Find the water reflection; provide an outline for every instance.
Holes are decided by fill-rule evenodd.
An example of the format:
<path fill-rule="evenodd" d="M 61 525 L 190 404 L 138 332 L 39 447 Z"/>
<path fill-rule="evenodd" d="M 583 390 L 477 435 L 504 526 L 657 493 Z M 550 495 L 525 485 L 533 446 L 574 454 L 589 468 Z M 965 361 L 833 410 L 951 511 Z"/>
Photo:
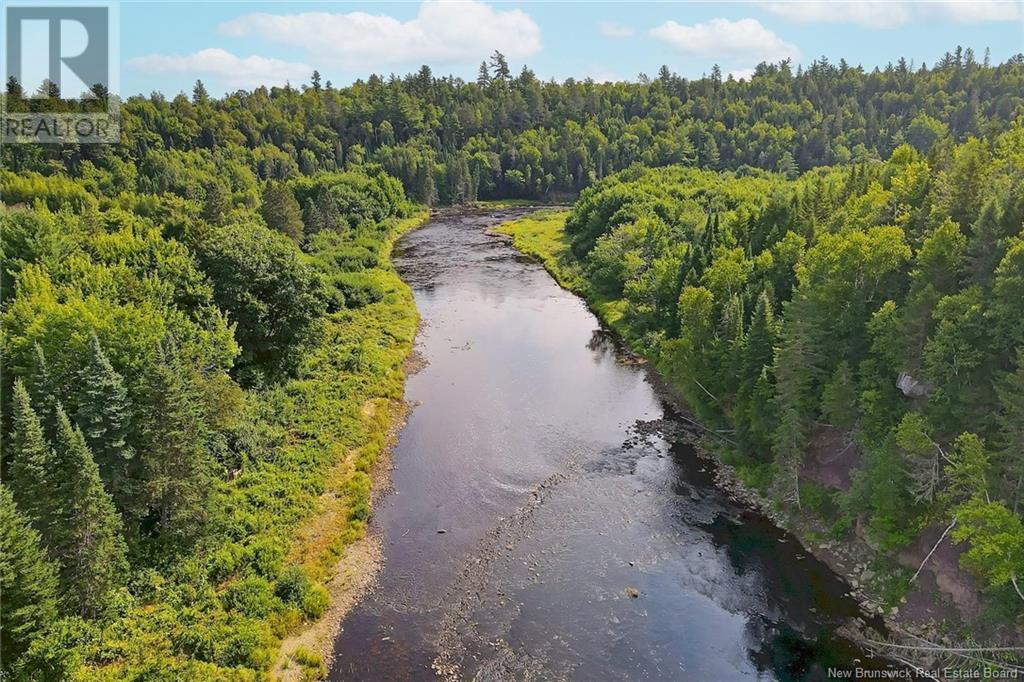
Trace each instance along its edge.
<path fill-rule="evenodd" d="M 714 472 L 678 436 L 684 422 L 655 393 L 642 367 L 622 362 L 620 349 L 580 300 L 560 290 L 544 270 L 483 230 L 515 213 L 439 219 L 402 239 L 395 264 L 414 291 L 424 324 L 417 346 L 430 364 L 407 382 L 407 398 L 418 403 L 394 452 L 393 492 L 376 510 L 373 524 L 385 538 L 385 563 L 377 589 L 350 614 L 337 641 L 331 679 L 431 679 L 437 668 L 461 679 L 649 679 L 654 680 L 817 679 L 830 664 L 849 665 L 860 653 L 832 633 L 858 611 L 838 579 L 764 519 L 734 504 L 712 484 Z"/>

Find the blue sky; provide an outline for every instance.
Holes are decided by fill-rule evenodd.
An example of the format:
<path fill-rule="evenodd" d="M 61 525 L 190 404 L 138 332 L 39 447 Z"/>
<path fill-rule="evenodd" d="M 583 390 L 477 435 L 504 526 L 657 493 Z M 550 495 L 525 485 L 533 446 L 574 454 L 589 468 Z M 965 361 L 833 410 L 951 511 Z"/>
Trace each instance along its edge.
<path fill-rule="evenodd" d="M 1024 0 L 970 0 L 954 2 L 787 1 L 711 2 L 484 2 L 477 0 L 428 0 L 420 2 L 120 2 L 122 89 L 125 94 L 188 91 L 199 77 L 213 94 L 257 85 L 306 82 L 313 67 L 339 86 L 374 72 L 406 74 L 427 62 L 436 73 L 474 78 L 480 61 L 496 48 L 505 53 L 516 73 L 525 62 L 543 79 L 592 78 L 599 80 L 634 80 L 640 71 L 654 75 L 662 63 L 686 77 L 699 77 L 715 64 L 740 76 L 762 60 L 775 61 L 787 57 L 804 64 L 822 56 L 872 68 L 904 56 L 916 64 L 932 62 L 959 44 L 974 49 L 980 60 L 987 46 L 995 62 L 1024 51 Z"/>

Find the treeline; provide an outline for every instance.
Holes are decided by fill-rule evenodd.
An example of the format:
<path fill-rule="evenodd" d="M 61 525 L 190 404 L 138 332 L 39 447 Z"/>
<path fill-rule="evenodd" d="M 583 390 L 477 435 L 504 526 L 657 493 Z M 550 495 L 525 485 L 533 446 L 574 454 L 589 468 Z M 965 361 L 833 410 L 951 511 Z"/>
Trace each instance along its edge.
<path fill-rule="evenodd" d="M 369 512 L 369 470 L 385 439 L 387 409 L 368 419 L 366 401 L 401 397 L 401 362 L 410 346 L 416 319 L 411 296 L 388 265 L 390 243 L 412 209 L 398 181 L 371 168 L 260 183 L 250 163 L 218 167 L 235 149 L 229 141 L 212 149 L 156 152 L 134 159 L 115 149 L 100 159 L 0 174 L 2 370 L 2 479 L 0 509 L 3 679 L 21 680 L 114 679 L 255 679 L 274 663 L 281 637 L 322 614 L 328 603 L 322 580 L 345 540 L 358 536 Z M 329 476 L 338 514 L 312 548 L 297 547 L 295 527 L 318 510 Z"/>
<path fill-rule="evenodd" d="M 618 300 L 634 337 L 707 397 L 706 418 L 736 425 L 738 449 L 784 499 L 799 494 L 793 462 L 823 422 L 853 432 L 868 455 L 847 513 L 868 515 L 872 534 L 894 546 L 934 519 L 956 515 L 958 537 L 970 539 L 974 565 L 996 589 L 1010 590 L 1018 571 L 1022 369 L 1015 350 L 1021 345 L 1021 128 L 1024 58 L 993 66 L 961 50 L 929 69 L 900 64 L 870 73 L 844 64 L 762 65 L 749 83 L 712 76 L 689 82 L 667 71 L 634 84 L 542 83 L 526 68 L 515 78 L 499 54 L 474 83 L 420 73 L 337 88 L 315 76 L 308 87 L 260 89 L 213 99 L 199 82 L 191 97 L 134 97 L 122 102 L 121 145 L 4 145 L 0 152 L 0 307 L 1 565 L 3 675 L 16 679 L 254 679 L 272 667 L 281 637 L 324 610 L 326 566 L 368 517 L 369 470 L 385 439 L 387 409 L 365 409 L 367 401 L 401 397 L 401 365 L 417 321 L 410 294 L 392 270 L 386 254 L 416 202 L 458 202 L 483 197 L 550 197 L 587 187 L 568 227 L 595 287 Z M 324 538 L 295 532 L 303 519 L 325 512 Z M 893 383 L 901 371 L 922 396 L 906 399 Z M 8 83 L 7 106 L 26 104 L 17 83 Z M 916 502 L 896 509 L 893 491 L 911 490 Z M 844 165 L 794 179 L 798 171 L 830 162 Z M 622 171 L 635 162 L 672 168 Z"/>
<path fill-rule="evenodd" d="M 835 538 L 843 538 L 860 518 L 871 542 L 886 552 L 905 546 L 928 527 L 950 528 L 953 540 L 966 543 L 962 563 L 981 578 L 1005 616 L 1024 614 L 1024 173 L 1024 125 L 1018 122 L 1002 135 L 934 147 L 927 156 L 907 144 L 897 147 L 888 160 L 813 170 L 794 180 L 765 172 L 719 173 L 682 168 L 629 169 L 584 191 L 564 224 L 571 246 L 566 267 L 577 269 L 607 318 L 680 387 L 703 421 L 725 437 L 719 444 L 748 480 L 786 508 L 828 512 Z M 801 474 L 807 453 L 831 443 L 859 448 L 861 455 L 851 486 L 828 499 Z"/>
<path fill-rule="evenodd" d="M 482 65 L 476 82 L 434 75 L 428 66 L 404 77 L 375 75 L 341 89 L 313 74 L 310 85 L 239 91 L 214 100 L 199 81 L 190 95 L 134 97 L 123 103 L 123 145 L 113 149 L 103 145 L 56 148 L 10 145 L 2 151 L 6 166 L 18 172 L 66 167 L 93 183 L 141 191 L 176 191 L 197 199 L 225 190 L 252 197 L 257 183 L 378 163 L 400 180 L 411 198 L 423 204 L 448 204 L 486 198 L 549 198 L 573 194 L 597 180 L 634 163 L 656 166 L 679 164 L 715 169 L 760 168 L 791 177 L 817 166 L 885 159 L 904 142 L 926 154 L 937 140 L 965 141 L 968 136 L 989 137 L 1003 131 L 1024 109 L 1024 56 L 1018 55 L 998 66 L 959 47 L 930 66 L 899 62 L 869 71 L 842 61 L 835 65 L 824 58 L 795 69 L 789 62 L 759 65 L 750 80 L 737 81 L 714 68 L 708 77 L 688 81 L 663 66 L 655 78 L 640 75 L 635 83 L 543 82 L 526 66 L 516 76 L 500 52 Z M 9 107 L 30 106 L 17 83 L 8 83 Z M 132 162 L 143 172 L 135 176 L 125 163 Z"/>

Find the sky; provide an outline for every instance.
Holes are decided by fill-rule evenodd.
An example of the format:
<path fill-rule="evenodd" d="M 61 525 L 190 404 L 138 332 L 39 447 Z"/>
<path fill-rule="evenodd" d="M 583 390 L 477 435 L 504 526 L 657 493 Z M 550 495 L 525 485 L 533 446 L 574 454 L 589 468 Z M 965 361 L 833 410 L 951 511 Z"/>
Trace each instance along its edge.
<path fill-rule="evenodd" d="M 988 47 L 994 63 L 1024 51 L 1024 0 L 899 1 L 773 0 L 734 2 L 499 2 L 475 0 L 426 0 L 411 2 L 158 2 L 122 0 L 120 7 L 121 91 L 125 94 L 190 91 L 196 78 L 202 79 L 212 95 L 257 86 L 307 83 L 314 68 L 336 85 L 345 85 L 372 73 L 405 75 L 428 63 L 436 76 L 451 74 L 474 80 L 481 61 L 496 49 L 505 54 L 515 74 L 526 63 L 541 79 L 592 78 L 598 81 L 635 80 L 640 73 L 655 74 L 663 63 L 684 77 L 698 78 L 716 64 L 739 79 L 760 62 L 792 59 L 794 64 L 807 64 L 822 56 L 871 69 L 904 57 L 916 65 L 931 64 L 958 45 L 974 48 L 979 61 Z"/>

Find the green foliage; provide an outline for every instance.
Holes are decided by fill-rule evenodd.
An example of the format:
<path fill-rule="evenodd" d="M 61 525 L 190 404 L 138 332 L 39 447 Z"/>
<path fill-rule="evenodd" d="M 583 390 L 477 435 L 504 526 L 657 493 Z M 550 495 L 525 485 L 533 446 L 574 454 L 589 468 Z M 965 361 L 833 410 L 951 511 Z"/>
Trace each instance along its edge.
<path fill-rule="evenodd" d="M 56 463 L 55 456 L 52 449 L 45 439 L 42 425 L 32 406 L 23 382 L 17 380 L 14 385 L 13 408 L 13 426 L 4 455 L 10 459 L 10 478 L 19 506 L 32 522 L 36 529 L 48 536 L 61 522 L 64 516 L 62 505 L 66 502 L 51 494 Z"/>
<path fill-rule="evenodd" d="M 130 425 L 131 406 L 123 379 L 114 369 L 102 349 L 98 338 L 95 334 L 90 338 L 88 363 L 83 369 L 80 376 L 80 394 L 76 420 L 99 467 L 103 481 L 123 510 L 129 506 L 137 491 L 133 490 L 130 467 L 135 454 L 128 442 Z"/>
<path fill-rule="evenodd" d="M 300 646 L 295 651 L 292 655 L 292 659 L 299 665 L 302 670 L 303 680 L 311 682 L 315 680 L 323 679 L 327 674 L 327 667 L 320 655 L 310 650 Z"/>
<path fill-rule="evenodd" d="M 884 553 L 905 545 L 937 518 L 960 518 L 959 533 L 977 551 L 963 560 L 997 589 L 1017 573 L 1013 528 L 1021 519 L 1024 401 L 1018 349 L 1024 346 L 1020 253 L 1020 122 L 991 137 L 950 145 L 951 126 L 930 112 L 919 112 L 912 121 L 911 146 L 895 146 L 888 161 L 812 170 L 794 179 L 759 173 L 716 173 L 689 168 L 629 169 L 603 179 L 582 192 L 560 233 L 544 234 L 523 220 L 505 226 L 520 247 L 539 254 L 562 281 L 590 299 L 609 323 L 680 387 L 690 406 L 707 423 L 735 433 L 732 460 L 743 477 L 760 488 L 769 473 L 771 493 L 780 506 L 822 507 L 823 495 L 800 476 L 807 447 L 827 440 L 827 423 L 849 433 L 863 457 L 849 489 L 841 494 L 836 534 L 845 534 L 859 519 Z M 906 394 L 896 385 L 901 376 L 914 387 Z M 1010 557 L 996 555 L 999 542 L 1008 543 Z"/>
<path fill-rule="evenodd" d="M 73 611 L 84 617 L 96 617 L 112 606 L 115 591 L 123 585 L 127 576 L 128 564 L 126 559 L 127 549 L 122 536 L 122 520 L 101 481 L 99 470 L 80 430 L 72 425 L 62 408 L 58 408 L 56 441 L 54 445 L 55 467 L 51 474 L 52 488 L 49 495 L 66 502 L 66 518 L 48 529 L 51 553 L 58 561 L 61 587 Z"/>
<path fill-rule="evenodd" d="M 401 361 L 409 351 L 416 322 L 411 296 L 389 265 L 390 240 L 423 218 L 396 221 L 410 211 L 397 181 L 379 174 L 332 174 L 307 183 L 330 194 L 333 217 L 339 228 L 302 238 L 305 249 L 261 225 L 259 185 L 233 149 L 219 147 L 213 152 L 163 152 L 140 163 L 137 181 L 144 191 L 175 191 L 183 196 L 130 193 L 93 199 L 88 191 L 117 192 L 105 179 L 87 183 L 86 201 L 44 200 L 61 185 L 40 178 L 18 186 L 40 199 L 0 211 L 3 263 L 4 392 L 5 400 L 4 468 L 20 507 L 60 581 L 55 615 L 42 627 L 24 625 L 7 658 L 8 573 L 4 572 L 4 665 L 29 679 L 138 678 L 157 672 L 168 679 L 254 679 L 271 667 L 281 638 L 305 619 L 319 619 L 329 606 L 322 568 L 336 560 L 343 544 L 359 537 L 369 514 L 370 480 L 366 473 L 386 441 L 387 409 L 368 419 L 363 407 L 369 400 L 401 397 Z M 319 545 L 300 555 L 314 564 L 299 569 L 289 544 L 295 528 L 311 515 L 328 485 L 344 511 Z M 290 196 L 301 196 L 304 181 L 289 182 L 287 163 L 265 169 Z M 13 562 L 22 560 L 23 532 L 4 530 Z M 342 481 L 327 475 L 358 452 Z M 262 387 L 246 392 L 231 376 Z M 47 591 L 43 572 L 30 588 Z M 222 195 L 205 183 L 215 176 Z"/>
<path fill-rule="evenodd" d="M 822 392 L 822 412 L 831 424 L 842 429 L 849 429 L 854 426 L 858 417 L 857 406 L 857 384 L 851 368 L 848 362 L 843 359 L 836 367 L 831 378 L 825 385 Z"/>
<path fill-rule="evenodd" d="M 1006 585 L 1018 580 L 1024 573 L 1024 526 L 1019 515 L 1015 514 L 999 502 L 987 502 L 982 498 L 975 497 L 960 507 L 957 513 L 958 526 L 951 532 L 955 541 L 969 541 L 969 547 L 961 561 L 983 578 L 988 585 L 995 587 Z"/>
<path fill-rule="evenodd" d="M 236 326 L 235 335 L 242 349 L 239 367 L 248 371 L 247 381 L 253 381 L 260 373 L 275 377 L 292 369 L 295 346 L 302 341 L 313 323 L 325 311 L 325 295 L 323 283 L 295 245 L 285 237 L 255 223 L 241 222 L 211 230 L 197 245 L 198 260 L 214 285 L 214 300 Z"/>
<path fill-rule="evenodd" d="M 201 398 L 196 389 L 197 381 L 189 375 L 189 368 L 183 363 L 173 338 L 169 337 L 158 343 L 155 358 L 145 378 L 142 395 L 144 427 L 141 434 L 140 462 L 143 484 L 137 511 L 140 532 L 165 551 L 171 546 L 186 544 L 202 533 L 208 514 L 207 508 L 213 480 L 213 462 L 206 447 L 208 425 L 203 420 Z"/>
<path fill-rule="evenodd" d="M 16 636 L 4 626 L 5 667 L 31 679 L 255 679 L 267 674 L 282 635 L 327 608 L 322 573 L 344 542 L 359 536 L 369 515 L 370 469 L 385 440 L 388 410 L 364 408 L 401 397 L 401 366 L 417 324 L 412 297 L 388 264 L 392 239 L 415 222 L 409 201 L 459 203 L 491 198 L 559 199 L 582 192 L 571 212 L 537 216 L 517 223 L 516 243 L 532 245 L 559 280 L 591 298 L 597 312 L 675 381 L 706 423 L 735 431 L 742 472 L 787 500 L 817 506 L 819 496 L 800 481 L 801 458 L 822 417 L 854 432 L 868 454 L 844 505 L 868 518 L 869 532 L 890 547 L 906 541 L 939 502 L 960 508 L 970 564 L 993 585 L 1004 585 L 1019 572 L 1014 531 L 1021 488 L 1020 441 L 1021 249 L 1024 128 L 1012 119 L 1021 108 L 1022 60 L 982 66 L 957 51 L 929 69 L 909 70 L 902 62 L 876 73 L 818 61 L 795 75 L 787 64 L 760 64 L 751 80 L 684 80 L 669 72 L 633 84 L 543 83 L 527 68 L 516 77 L 497 53 L 474 83 L 434 77 L 428 68 L 403 78 L 370 77 L 349 87 L 263 88 L 214 100 L 198 81 L 191 97 L 129 97 L 122 105 L 122 145 L 5 145 L 0 152 L 0 318 L 3 330 L 4 459 L 18 511 L 3 510 L 5 612 L 10 569 L 35 575 L 47 628 L 30 611 Z M 978 478 L 985 449 L 962 435 L 938 473 L 942 495 L 908 508 L 907 456 L 895 435 L 906 413 L 922 415 L 937 445 L 968 432 L 995 445 L 989 472 Z M 312 549 L 288 542 L 333 491 L 336 523 Z M 64 598 L 50 617 L 48 581 L 36 541 L 56 570 Z M 909 372 L 931 389 L 912 402 L 894 387 L 899 372 Z M 980 503 L 982 478 L 996 503 Z M 311 675 L 323 662 L 295 659 Z M 12 92 L 12 111 L 28 105 Z"/>
<path fill-rule="evenodd" d="M 38 637 L 57 619 L 57 580 L 55 571 L 43 551 L 39 535 L 30 525 L 27 519 L 16 509 L 14 499 L 9 489 L 0 485 L 0 592 L 3 596 L 3 619 L 0 625 L 0 646 L 5 654 L 1 668 L 5 676 L 30 676 L 34 672 L 18 670 L 17 662 L 28 649 L 32 641 Z"/>
<path fill-rule="evenodd" d="M 281 183 L 268 182 L 262 191 L 260 212 L 267 226 L 271 229 L 286 235 L 297 242 L 302 240 L 304 233 L 300 207 L 291 191 Z"/>

